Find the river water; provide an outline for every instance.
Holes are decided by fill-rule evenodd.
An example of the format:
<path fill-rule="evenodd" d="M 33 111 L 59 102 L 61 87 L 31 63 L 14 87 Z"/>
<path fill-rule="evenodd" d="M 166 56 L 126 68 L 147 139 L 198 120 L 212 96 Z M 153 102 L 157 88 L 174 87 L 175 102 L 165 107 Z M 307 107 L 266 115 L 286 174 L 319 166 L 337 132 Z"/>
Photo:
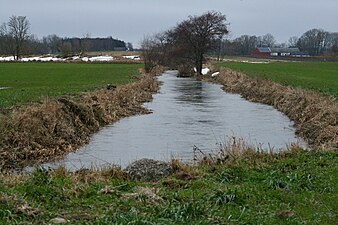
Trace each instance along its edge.
<path fill-rule="evenodd" d="M 227 93 L 222 90 L 220 85 L 202 82 L 191 78 L 176 78 L 176 71 L 168 71 L 158 78 L 163 83 L 159 93 L 154 95 L 153 101 L 144 105 L 154 113 L 125 118 L 100 130 L 97 134 L 93 135 L 89 144 L 76 152 L 69 155 L 62 161 L 46 165 L 53 167 L 63 165 L 72 170 L 91 167 L 100 167 L 115 164 L 125 167 L 129 163 L 137 159 L 146 158 L 165 160 L 176 158 L 188 161 L 193 158 L 193 147 L 196 146 L 204 152 L 217 151 L 217 143 L 223 143 L 233 136 L 242 138 L 251 145 L 267 150 L 285 148 L 288 144 L 298 142 L 292 122 L 285 116 L 270 106 L 250 102 L 243 99 L 240 95 Z"/>

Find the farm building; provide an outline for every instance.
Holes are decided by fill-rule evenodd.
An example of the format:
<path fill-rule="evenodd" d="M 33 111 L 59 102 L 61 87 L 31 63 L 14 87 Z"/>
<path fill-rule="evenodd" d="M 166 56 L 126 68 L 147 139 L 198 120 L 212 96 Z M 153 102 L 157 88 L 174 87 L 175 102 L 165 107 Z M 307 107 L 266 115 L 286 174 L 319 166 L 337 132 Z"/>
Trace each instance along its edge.
<path fill-rule="evenodd" d="M 272 56 L 279 57 L 277 56 L 284 57 L 309 57 L 309 54 L 304 52 L 302 52 L 298 49 L 300 48 L 278 48 L 262 47 L 258 47 L 252 52 L 252 56 L 261 57 L 268 57 Z"/>
<path fill-rule="evenodd" d="M 253 56 L 262 57 L 269 57 L 271 54 L 271 49 L 268 47 L 257 47 L 252 53 Z"/>
<path fill-rule="evenodd" d="M 297 48 L 271 48 L 271 56 L 290 56 L 294 53 L 300 52 L 301 51 Z"/>

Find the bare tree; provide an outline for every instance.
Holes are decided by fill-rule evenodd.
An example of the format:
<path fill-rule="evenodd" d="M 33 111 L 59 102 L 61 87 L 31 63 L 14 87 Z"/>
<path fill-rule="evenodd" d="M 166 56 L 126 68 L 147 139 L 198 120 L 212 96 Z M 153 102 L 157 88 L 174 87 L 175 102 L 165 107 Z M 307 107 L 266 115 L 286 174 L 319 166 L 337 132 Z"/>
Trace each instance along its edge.
<path fill-rule="evenodd" d="M 129 51 L 133 51 L 134 50 L 133 46 L 131 42 L 128 42 L 127 45 L 127 50 Z"/>
<path fill-rule="evenodd" d="M 289 38 L 288 42 L 288 46 L 291 47 L 297 47 L 297 45 L 299 38 L 297 36 L 293 36 Z"/>
<path fill-rule="evenodd" d="M 14 55 L 14 43 L 12 37 L 9 35 L 7 23 L 3 23 L 0 27 L 0 54 L 1 54 L 10 55 L 8 54 Z"/>
<path fill-rule="evenodd" d="M 67 42 L 63 42 L 60 48 L 61 53 L 62 57 L 67 57 L 71 56 L 72 51 L 72 47 L 71 43 Z"/>
<path fill-rule="evenodd" d="M 191 58 L 196 69 L 198 74 L 202 74 L 202 67 L 205 54 L 213 47 L 215 42 L 226 34 L 228 33 L 225 14 L 224 15 L 219 12 L 212 11 L 204 14 L 200 16 L 190 16 L 189 19 L 182 22 L 173 30 L 172 34 L 175 41 L 175 46 L 179 48 L 190 50 L 185 54 L 181 56 L 185 58 L 187 53 L 191 54 Z"/>
<path fill-rule="evenodd" d="M 237 49 L 238 50 L 240 55 L 249 55 L 255 48 L 261 44 L 261 40 L 257 37 L 256 36 L 242 35 L 234 40 L 234 43 L 236 43 Z"/>
<path fill-rule="evenodd" d="M 9 36 L 13 39 L 14 45 L 14 50 L 15 54 L 14 55 L 17 61 L 20 58 L 22 53 L 23 47 L 25 43 L 29 37 L 29 32 L 30 24 L 26 17 L 27 16 L 11 16 L 8 23 L 7 22 L 8 28 L 8 32 Z"/>
<path fill-rule="evenodd" d="M 262 36 L 262 46 L 270 47 L 274 47 L 274 46 L 276 42 L 276 41 L 273 35 L 269 33 Z"/>
<path fill-rule="evenodd" d="M 80 55 L 86 54 L 84 53 L 90 50 L 89 49 L 91 48 L 90 36 L 91 37 L 90 33 L 86 33 L 85 36 L 84 34 L 82 39 L 80 39 L 80 49 L 81 47 Z"/>
<path fill-rule="evenodd" d="M 45 37 L 43 37 L 43 42 L 46 46 L 48 49 L 49 53 L 55 54 L 56 53 L 60 52 L 62 43 L 62 38 L 57 36 L 56 34 L 52 34 Z"/>
<path fill-rule="evenodd" d="M 329 33 L 325 31 L 322 29 L 311 29 L 303 34 L 299 39 L 297 45 L 302 51 L 306 51 L 312 55 L 318 55 L 322 54 L 325 49 L 327 48 L 328 42 Z"/>
<path fill-rule="evenodd" d="M 141 43 L 142 57 L 144 61 L 145 69 L 146 72 L 151 72 L 154 67 L 158 64 L 158 50 L 156 42 L 153 36 L 147 36 L 145 37 L 144 37 Z"/>

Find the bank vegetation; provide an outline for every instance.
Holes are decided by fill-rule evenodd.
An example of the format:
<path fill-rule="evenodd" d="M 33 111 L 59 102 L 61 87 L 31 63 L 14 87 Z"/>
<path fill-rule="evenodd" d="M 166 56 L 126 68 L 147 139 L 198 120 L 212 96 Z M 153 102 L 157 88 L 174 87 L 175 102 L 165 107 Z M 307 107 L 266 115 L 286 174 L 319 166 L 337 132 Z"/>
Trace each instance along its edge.
<path fill-rule="evenodd" d="M 98 131 L 101 127 L 114 122 L 122 118 L 133 115 L 148 112 L 141 104 L 152 99 L 152 94 L 156 92 L 159 88 L 158 81 L 153 77 L 162 70 L 158 69 L 153 71 L 153 73 L 134 77 L 135 81 L 129 84 L 118 86 L 110 85 L 103 89 L 91 92 L 84 93 L 80 95 L 61 97 L 54 99 L 46 99 L 41 103 L 36 103 L 26 106 L 16 107 L 10 110 L 3 110 L 0 119 L 0 169 L 3 170 L 18 168 L 59 158 L 77 149 L 88 142 L 91 134 Z"/>
<path fill-rule="evenodd" d="M 270 105 L 290 118 L 294 123 L 297 135 L 304 139 L 308 143 L 310 147 L 318 149 L 327 149 L 338 150 L 338 105 L 336 99 L 332 96 L 323 95 L 315 91 L 301 89 L 282 85 L 266 79 L 252 78 L 242 73 L 224 67 L 220 69 L 220 73 L 217 77 L 201 76 L 202 79 L 222 84 L 225 91 L 229 92 L 238 93 L 246 99 L 250 101 L 257 102 Z"/>

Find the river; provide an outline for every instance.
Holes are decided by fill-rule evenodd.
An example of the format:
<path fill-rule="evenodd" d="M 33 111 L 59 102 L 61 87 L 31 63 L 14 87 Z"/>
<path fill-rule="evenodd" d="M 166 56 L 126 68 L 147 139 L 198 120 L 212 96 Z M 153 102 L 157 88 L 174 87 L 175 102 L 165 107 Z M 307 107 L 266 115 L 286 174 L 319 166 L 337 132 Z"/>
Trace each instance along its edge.
<path fill-rule="evenodd" d="M 176 71 L 167 71 L 158 78 L 162 83 L 159 93 L 155 94 L 152 102 L 143 105 L 151 110 L 151 114 L 128 117 L 102 129 L 91 137 L 90 143 L 77 151 L 68 155 L 64 160 L 47 164 L 52 167 L 63 165 L 72 170 L 91 167 L 100 167 L 115 164 L 125 167 L 129 163 L 137 159 L 146 158 L 165 160 L 176 158 L 188 161 L 193 158 L 193 147 L 196 146 L 205 153 L 217 151 L 218 143 L 224 143 L 231 137 L 243 138 L 249 144 L 267 150 L 285 149 L 288 144 L 301 141 L 296 137 L 293 124 L 287 117 L 270 106 L 250 102 L 244 99 L 240 95 L 227 93 L 222 90 L 220 85 L 198 81 L 192 78 L 176 78 Z"/>

